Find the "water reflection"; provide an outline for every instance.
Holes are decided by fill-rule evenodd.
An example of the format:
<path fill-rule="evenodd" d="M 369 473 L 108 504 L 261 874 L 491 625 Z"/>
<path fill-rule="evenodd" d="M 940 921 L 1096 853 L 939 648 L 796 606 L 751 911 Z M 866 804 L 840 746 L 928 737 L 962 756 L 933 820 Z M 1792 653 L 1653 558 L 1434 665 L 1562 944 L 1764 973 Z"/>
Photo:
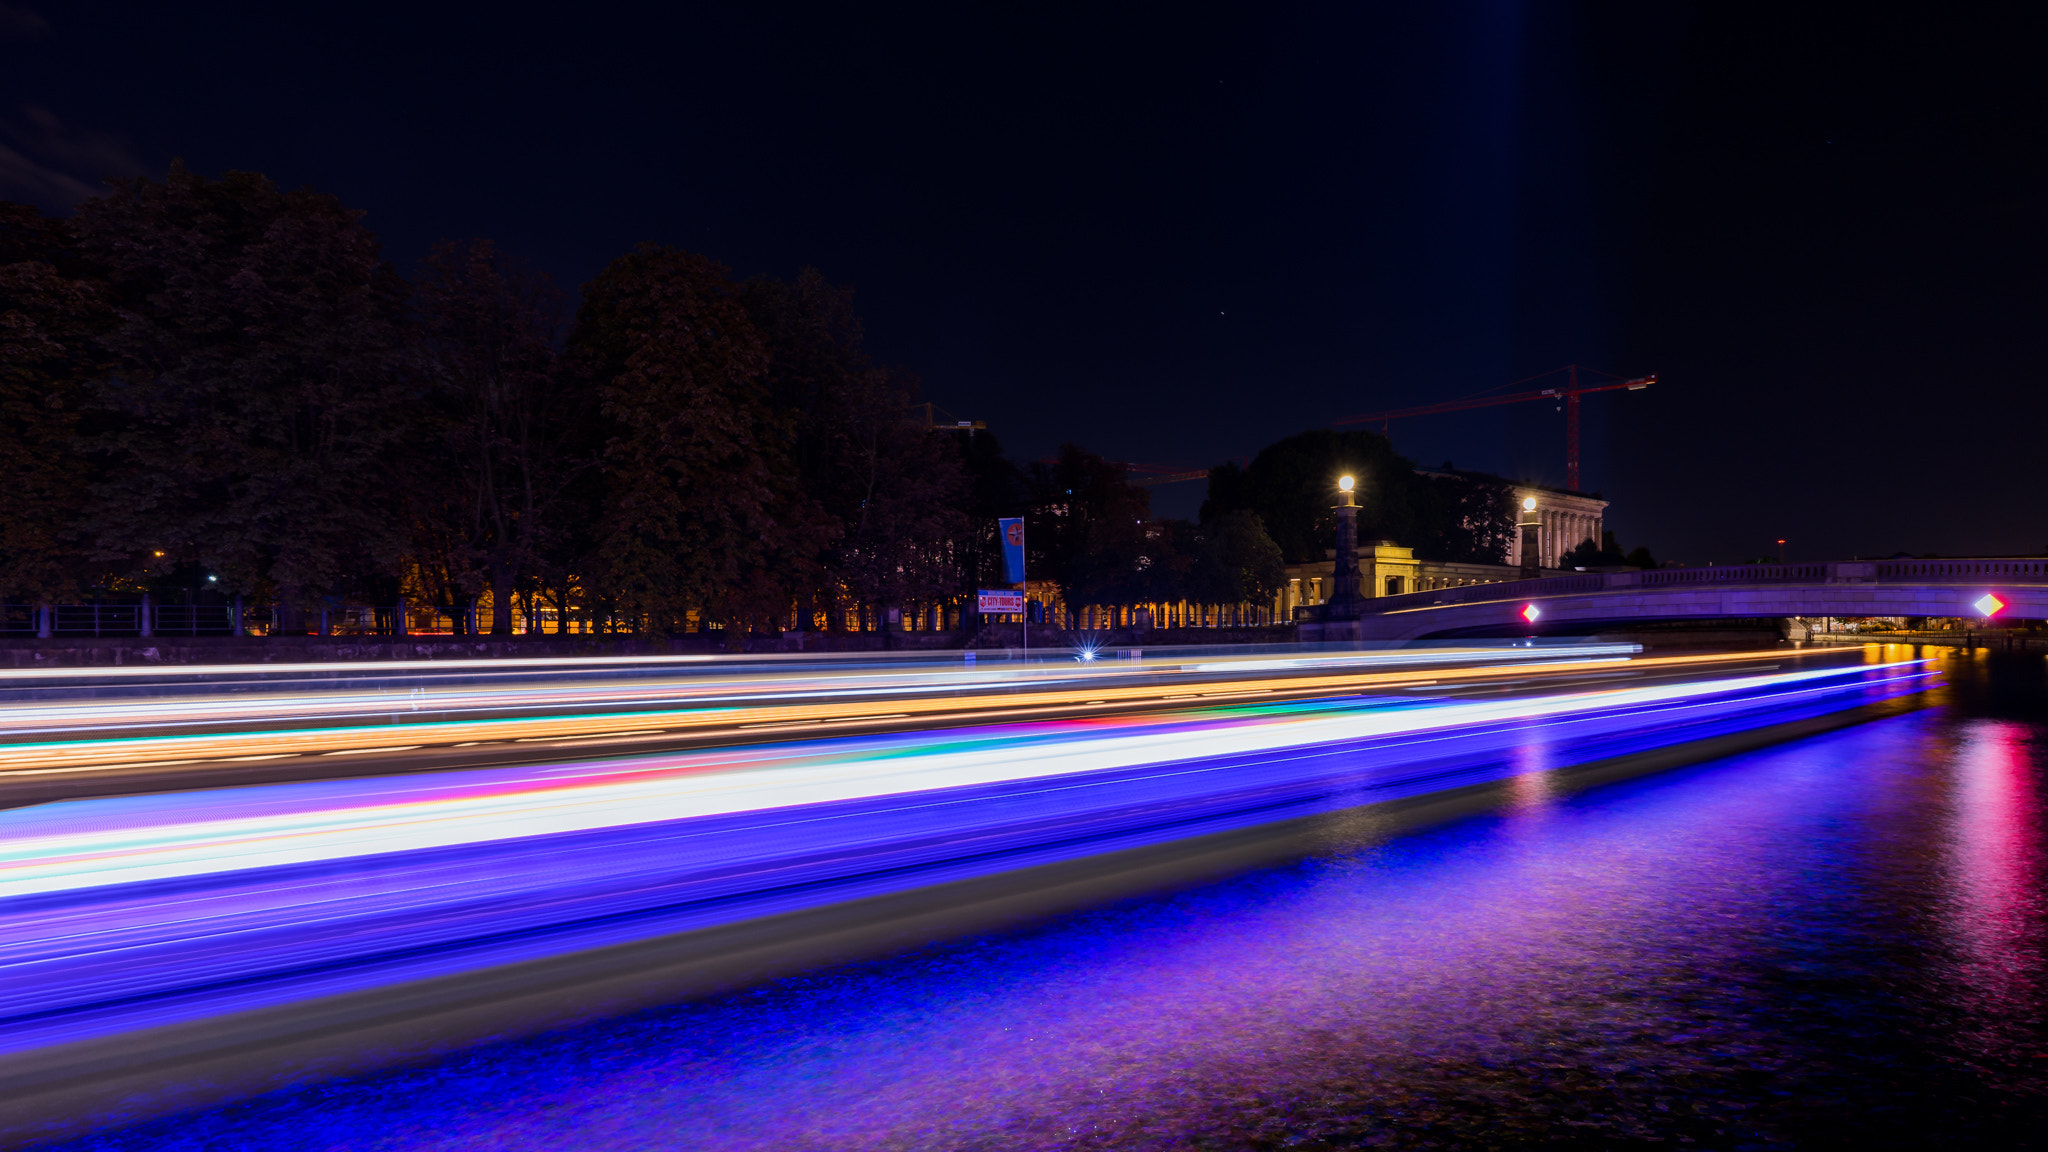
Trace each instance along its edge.
<path fill-rule="evenodd" d="M 1550 773 L 1559 765 L 1554 746 L 1549 740 L 1533 739 L 1512 752 L 1511 756 L 1516 774 L 1506 781 L 1506 791 L 1513 809 L 1524 812 L 1532 812 L 1546 807 L 1557 795 L 1557 783 Z"/>
<path fill-rule="evenodd" d="M 1959 1039 L 1975 1061 L 1990 1069 L 2004 1067 L 2011 1052 L 2040 1042 L 2040 929 L 2043 921 L 2040 885 L 2040 831 L 2035 760 L 2030 745 L 2039 734 L 2016 722 L 1981 719 L 1962 726 L 1952 753 L 1954 796 L 1948 816 L 1947 868 L 1949 899 L 1944 919 L 1954 950 L 1953 975 L 1963 1028 Z"/>
<path fill-rule="evenodd" d="M 1738 758 L 1575 794 L 1563 789 L 1537 736 L 1517 755 L 1525 772 L 1498 788 L 1496 813 L 1393 839 L 1359 839 L 1325 855 L 1166 898 L 1129 902 L 1025 932 L 940 946 L 907 958 L 824 973 L 741 995 L 477 1052 L 441 1065 L 262 1101 L 86 1143 L 95 1148 L 608 1149 L 1047 1149 L 1661 1142 L 1772 1148 L 1838 1142 L 1931 1144 L 2001 1138 L 2040 1120 L 2042 734 L 2039 719 L 1974 714 L 1967 692 L 1949 704 Z"/>

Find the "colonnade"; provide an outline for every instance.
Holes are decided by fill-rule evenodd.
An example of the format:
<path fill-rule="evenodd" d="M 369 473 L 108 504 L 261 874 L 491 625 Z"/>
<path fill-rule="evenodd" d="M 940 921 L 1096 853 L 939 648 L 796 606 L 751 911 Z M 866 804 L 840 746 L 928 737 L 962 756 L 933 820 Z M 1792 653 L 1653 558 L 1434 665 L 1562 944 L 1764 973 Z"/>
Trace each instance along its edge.
<path fill-rule="evenodd" d="M 1601 543 L 1602 521 L 1600 517 L 1565 511 L 1547 510 L 1542 513 L 1542 534 L 1541 557 L 1543 567 L 1556 568 L 1564 554 L 1570 551 L 1586 540 L 1594 541 L 1596 547 Z"/>

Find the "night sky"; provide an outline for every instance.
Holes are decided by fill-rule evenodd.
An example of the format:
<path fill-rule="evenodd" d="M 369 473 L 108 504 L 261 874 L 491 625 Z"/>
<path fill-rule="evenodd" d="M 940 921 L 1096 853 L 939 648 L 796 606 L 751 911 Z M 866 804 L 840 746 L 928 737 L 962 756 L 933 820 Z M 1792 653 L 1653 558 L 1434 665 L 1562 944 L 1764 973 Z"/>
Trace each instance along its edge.
<path fill-rule="evenodd" d="M 1656 389 L 1588 398 L 1584 485 L 1609 497 L 1622 543 L 1693 564 L 1773 555 L 1781 535 L 1793 560 L 1917 553 L 2039 553 L 2048 548 L 2041 450 L 2048 427 L 2047 5 L 1721 4 L 932 5 L 927 7 L 663 4 L 629 16 L 598 7 L 191 5 L 0 0 L 0 195 L 62 212 L 109 176 L 162 173 L 173 156 L 208 175 L 239 167 L 332 193 L 361 210 L 404 270 L 436 239 L 486 235 L 573 287 L 643 239 L 701 250 L 743 274 L 791 275 L 807 264 L 856 287 L 875 355 L 916 372 L 944 410 L 985 421 L 1021 460 L 1070 440 L 1117 458 L 1204 466 L 1346 415 L 1473 394 L 1574 361 L 1618 375 L 1661 374 Z M 1413 459 L 1562 483 L 1563 417 L 1540 403 L 1395 424 L 1395 447 Z M 1192 515 L 1200 483 L 1154 490 L 1161 512 Z"/>

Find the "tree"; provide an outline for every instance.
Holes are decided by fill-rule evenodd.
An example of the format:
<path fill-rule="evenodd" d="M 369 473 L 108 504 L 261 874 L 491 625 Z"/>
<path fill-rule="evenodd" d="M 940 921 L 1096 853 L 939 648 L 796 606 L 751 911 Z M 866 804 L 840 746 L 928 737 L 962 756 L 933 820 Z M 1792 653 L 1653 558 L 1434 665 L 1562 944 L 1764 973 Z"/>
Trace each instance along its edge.
<path fill-rule="evenodd" d="M 94 581 L 95 571 L 76 529 L 85 513 L 91 472 L 88 460 L 75 449 L 89 384 L 104 365 L 97 338 L 111 318 L 99 285 L 77 257 L 60 222 L 46 218 L 28 206 L 0 202 L 0 486 L 8 495 L 8 512 L 0 518 L 0 593 L 46 599 L 74 595 Z"/>
<path fill-rule="evenodd" d="M 1407 541 L 1419 557 L 1438 561 L 1505 565 L 1516 532 L 1517 508 L 1513 485 L 1504 479 L 1486 474 L 1447 470 L 1443 473 L 1417 476 L 1411 490 L 1416 506 L 1410 517 L 1412 535 Z"/>
<path fill-rule="evenodd" d="M 697 254 L 645 244 L 609 265 L 586 289 L 570 343 L 607 424 L 602 521 L 594 564 L 596 583 L 630 615 L 671 627 L 693 608 L 727 624 L 735 644 L 761 612 L 789 602 L 788 569 L 812 556 L 830 539 L 830 528 L 805 505 L 791 466 L 792 420 L 772 407 L 763 381 L 769 362 L 762 340 L 724 267 Z"/>
<path fill-rule="evenodd" d="M 1559 563 L 1562 568 L 1614 566 L 1628 566 L 1647 569 L 1658 567 L 1648 549 L 1640 547 L 1624 555 L 1614 531 L 1603 531 L 1601 541 L 1597 544 L 1590 538 L 1580 542 L 1561 557 Z M 1775 563 L 1775 558 L 1769 558 L 1758 563 Z"/>
<path fill-rule="evenodd" d="M 999 518 L 1027 515 L 1027 575 L 1058 578 L 1056 571 L 1037 560 L 1041 522 L 1030 516 L 1033 494 L 1024 471 L 1005 455 L 997 436 L 984 430 L 944 431 L 935 432 L 940 442 L 950 447 L 966 480 L 964 508 L 967 518 L 966 530 L 954 549 L 960 592 L 965 608 L 961 615 L 963 632 L 980 627 L 975 594 L 978 588 L 1002 582 L 1005 576 L 999 539 Z"/>
<path fill-rule="evenodd" d="M 1204 504 L 1204 519 L 1239 509 L 1255 512 L 1289 564 L 1321 561 L 1334 542 L 1337 477 L 1348 474 L 1356 478 L 1361 542 L 1383 537 L 1402 541 L 1412 536 L 1415 525 L 1415 488 L 1418 479 L 1411 463 L 1395 454 L 1386 438 L 1373 432 L 1320 429 L 1298 434 L 1265 447 L 1241 473 L 1231 464 L 1213 471 L 1209 500 Z"/>
<path fill-rule="evenodd" d="M 1413 548 L 1419 558 L 1437 561 L 1503 564 L 1513 539 L 1515 520 L 1513 488 L 1506 480 L 1483 474 L 1447 470 L 1442 474 L 1424 474 L 1394 452 L 1385 437 L 1368 431 L 1341 432 L 1327 429 L 1301 433 L 1267 446 L 1243 470 L 1230 463 L 1213 469 L 1202 513 L 1205 522 L 1231 510 L 1255 512 L 1289 564 L 1321 561 L 1334 542 L 1338 476 L 1355 477 L 1360 543 L 1385 538 Z"/>
<path fill-rule="evenodd" d="M 1256 514 L 1243 509 L 1217 514 L 1200 526 L 1198 534 L 1199 551 L 1191 581 L 1191 599 L 1207 604 L 1269 603 L 1286 580 L 1284 560 L 1278 545 L 1272 540 Z"/>
<path fill-rule="evenodd" d="M 1071 610 L 1093 604 L 1122 605 L 1144 601 L 1170 567 L 1163 564 L 1172 539 L 1159 530 L 1148 538 L 1149 493 L 1130 484 L 1124 464 L 1107 460 L 1074 444 L 1064 444 L 1054 462 L 1033 464 L 1028 482 L 1033 510 L 1027 533 L 1035 570 L 1049 574 L 1061 585 L 1063 597 Z"/>
<path fill-rule="evenodd" d="M 287 605 L 393 569 L 404 545 L 399 505 L 407 438 L 419 397 L 407 374 L 404 283 L 380 258 L 377 241 L 337 199 L 307 190 L 281 192 L 260 174 L 236 172 L 211 182 L 174 163 L 164 183 L 135 179 L 81 205 L 72 224 L 81 254 L 99 268 L 112 318 L 98 341 L 107 363 L 88 390 L 100 424 L 85 443 L 105 468 L 82 520 L 100 559 L 135 573 L 157 552 L 214 569 L 227 589 L 272 593 Z"/>
<path fill-rule="evenodd" d="M 1197 515 L 1201 523 L 1209 523 L 1219 515 L 1229 512 L 1251 510 L 1253 500 L 1247 471 L 1233 460 L 1212 467 L 1209 473 L 1204 501 Z"/>
<path fill-rule="evenodd" d="M 441 241 L 425 260 L 415 285 L 415 305 L 422 343 L 422 366 L 433 392 L 442 443 L 438 470 L 415 519 L 414 548 L 424 562 L 435 561 L 453 608 L 455 591 L 491 593 L 493 634 L 510 634 L 512 593 L 521 581 L 537 578 L 551 539 L 563 531 L 557 520 L 562 494 L 579 472 L 592 463 L 576 443 L 581 426 L 593 416 L 557 362 L 555 345 L 563 304 L 551 282 L 505 256 L 485 239 L 460 245 Z"/>
<path fill-rule="evenodd" d="M 958 587 L 960 566 L 953 545 L 969 528 L 969 519 L 961 505 L 967 481 L 958 461 L 937 436 L 911 421 L 902 409 L 908 392 L 887 386 L 885 376 L 875 380 L 875 404 L 851 425 L 852 462 L 861 495 L 853 514 L 842 521 L 834 567 L 855 597 L 884 610 L 949 598 Z"/>
<path fill-rule="evenodd" d="M 951 597 L 959 589 L 959 542 L 968 532 L 967 479 L 961 455 L 911 417 L 917 382 L 907 374 L 876 367 L 863 349 L 861 323 L 852 308 L 852 290 L 830 286 L 816 269 L 805 268 L 792 284 L 766 279 L 748 282 L 741 295 L 770 355 L 766 379 L 773 404 L 794 419 L 796 472 L 807 499 L 830 525 L 837 543 L 804 569 L 810 594 L 798 615 L 808 619 L 815 601 L 825 601 L 835 631 L 846 617 L 839 593 L 878 612 Z"/>

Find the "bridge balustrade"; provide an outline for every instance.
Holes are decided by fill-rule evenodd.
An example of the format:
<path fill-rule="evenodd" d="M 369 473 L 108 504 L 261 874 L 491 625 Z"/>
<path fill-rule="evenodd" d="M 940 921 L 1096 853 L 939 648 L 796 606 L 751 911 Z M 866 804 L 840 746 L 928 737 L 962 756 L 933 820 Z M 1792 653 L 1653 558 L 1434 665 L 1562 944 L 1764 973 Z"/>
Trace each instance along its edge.
<path fill-rule="evenodd" d="M 1605 574 L 1592 573 L 1566 576 L 1470 585 L 1367 599 L 1364 610 L 1375 613 L 1417 608 L 1593 592 L 1606 589 Z"/>
<path fill-rule="evenodd" d="M 1932 582 L 1995 580 L 2011 583 L 2048 583 L 2048 559 L 1957 558 L 1943 559 L 1742 565 L 1664 569 L 1610 573 L 1585 573 L 1528 580 L 1496 582 L 1367 599 L 1363 610 L 1374 614 L 1432 607 L 1638 589 L 1731 584 L 1799 584 L 1866 583 L 1878 580 Z"/>
<path fill-rule="evenodd" d="M 1665 586 L 1677 584 L 1720 583 L 1820 582 L 1828 580 L 1830 565 L 1824 563 L 1808 564 L 1722 566 L 1704 568 L 1658 569 L 1629 574 L 1637 578 L 1626 586 Z"/>
<path fill-rule="evenodd" d="M 1878 578 L 1903 579 L 1944 579 L 1990 577 L 2029 582 L 2048 581 L 2048 560 L 1980 559 L 1926 559 L 1879 561 L 1875 563 Z"/>

